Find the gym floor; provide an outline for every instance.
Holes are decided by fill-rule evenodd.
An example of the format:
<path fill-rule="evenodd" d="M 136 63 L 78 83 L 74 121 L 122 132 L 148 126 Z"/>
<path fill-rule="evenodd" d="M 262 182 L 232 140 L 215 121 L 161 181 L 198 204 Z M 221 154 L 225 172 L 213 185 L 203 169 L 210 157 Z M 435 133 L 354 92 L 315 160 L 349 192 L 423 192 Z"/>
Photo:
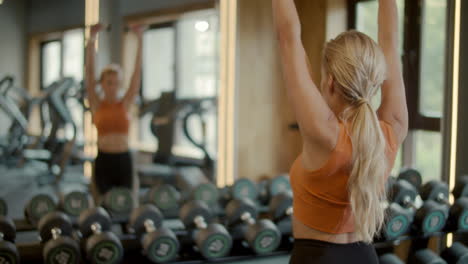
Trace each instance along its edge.
<path fill-rule="evenodd" d="M 36 178 L 47 173 L 47 168 L 44 164 L 37 162 L 30 162 L 22 168 L 7 168 L 1 164 L 0 169 L 0 192 L 8 205 L 8 215 L 14 219 L 23 219 L 24 215 L 23 211 L 24 207 L 33 195 L 39 192 L 46 192 L 55 193 L 58 189 L 65 192 L 69 190 L 78 189 L 83 189 L 82 183 L 84 179 L 81 166 L 69 167 L 64 176 L 64 183 L 57 188 L 50 186 L 39 187 L 36 181 Z M 281 264 L 288 263 L 290 256 L 263 257 L 257 257 L 251 260 L 228 262 L 224 263 L 231 264 L 241 263 L 244 264 Z M 38 236 L 36 232 L 28 232 L 17 235 L 17 243 L 36 241 Z"/>

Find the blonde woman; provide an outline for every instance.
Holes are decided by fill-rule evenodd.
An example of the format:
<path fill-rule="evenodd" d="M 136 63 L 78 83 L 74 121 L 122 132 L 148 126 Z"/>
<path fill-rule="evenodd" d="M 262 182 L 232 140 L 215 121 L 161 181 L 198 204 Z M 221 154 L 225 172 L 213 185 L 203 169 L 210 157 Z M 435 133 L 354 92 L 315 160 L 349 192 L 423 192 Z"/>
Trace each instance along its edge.
<path fill-rule="evenodd" d="M 129 109 L 134 102 L 141 85 L 142 42 L 144 27 L 139 25 L 131 28 L 138 40 L 134 70 L 130 81 L 130 85 L 123 97 L 119 96 L 123 78 L 121 69 L 119 65 L 110 64 L 101 71 L 99 80 L 95 80 L 95 43 L 98 33 L 104 28 L 102 24 L 97 24 L 91 27 L 90 36 L 86 48 L 86 80 L 87 98 L 89 102 L 94 122 L 98 132 L 98 154 L 94 163 L 94 171 L 91 188 L 95 199 L 99 200 L 99 198 L 113 187 L 126 187 L 132 189 L 137 187 L 136 180 L 133 176 L 133 162 L 129 150 L 129 134 L 130 118 Z M 98 93 L 96 88 L 100 85 L 102 93 Z"/>
<path fill-rule="evenodd" d="M 379 202 L 386 198 L 383 187 L 393 165 L 398 147 L 406 137 L 408 126 L 408 116 L 398 48 L 398 18 L 396 0 L 379 0 L 379 35 L 378 44 L 366 35 L 356 31 L 344 32 L 326 44 L 323 51 L 322 70 L 322 80 L 318 87 L 312 80 L 305 50 L 301 41 L 301 27 L 294 0 L 272 0 L 285 81 L 303 139 L 303 151 L 292 166 L 290 171 L 294 200 L 293 230 L 295 241 L 290 263 L 367 263 L 378 263 L 377 255 L 371 243 L 374 237 L 384 223 L 384 212 Z M 380 88 L 382 95 L 381 104 L 377 111 L 372 108 L 371 101 Z"/>

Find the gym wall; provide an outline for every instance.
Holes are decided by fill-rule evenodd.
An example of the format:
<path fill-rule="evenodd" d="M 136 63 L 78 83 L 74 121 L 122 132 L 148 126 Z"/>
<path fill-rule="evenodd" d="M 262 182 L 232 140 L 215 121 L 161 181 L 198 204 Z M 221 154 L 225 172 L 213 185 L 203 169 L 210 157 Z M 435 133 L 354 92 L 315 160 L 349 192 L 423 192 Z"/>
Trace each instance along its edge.
<path fill-rule="evenodd" d="M 236 118 L 236 135 L 237 147 L 236 156 L 238 177 L 246 177 L 255 179 L 264 174 L 273 175 L 288 171 L 290 166 L 301 150 L 301 139 L 298 131 L 289 129 L 289 125 L 295 122 L 294 116 L 288 101 L 287 94 L 283 82 L 277 47 L 276 36 L 273 30 L 271 4 L 271 0 L 238 0 L 237 71 L 236 83 L 237 87 Z M 325 0 L 296 0 L 302 23 L 303 39 L 311 63 L 314 82 L 320 83 L 321 52 L 326 41 L 346 29 L 346 1 L 342 0 L 329 1 Z"/>
<path fill-rule="evenodd" d="M 26 0 L 15 0 L 13 1 L 5 1 L 0 7 L 0 34 L 1 38 L 0 43 L 0 58 L 3 63 L 0 64 L 0 74 L 11 74 L 15 76 L 18 85 L 24 85 L 26 58 L 26 21 Z M 7 132 L 6 129 L 8 128 L 10 120 L 0 110 L 0 136 L 4 136 Z"/>
<path fill-rule="evenodd" d="M 84 24 L 85 10 L 84 0 L 43 0 L 39 1 L 33 0 L 28 0 L 28 6 L 27 21 L 29 33 L 41 33 L 64 29 L 67 28 L 76 27 Z"/>
<path fill-rule="evenodd" d="M 124 0 L 120 0 L 120 13 L 122 16 L 126 16 L 134 14 L 144 13 L 150 11 L 172 8 L 184 5 L 188 5 L 190 4 L 208 2 L 205 0 L 173 0 L 169 1 L 165 0 L 134 0 L 130 1 Z"/>

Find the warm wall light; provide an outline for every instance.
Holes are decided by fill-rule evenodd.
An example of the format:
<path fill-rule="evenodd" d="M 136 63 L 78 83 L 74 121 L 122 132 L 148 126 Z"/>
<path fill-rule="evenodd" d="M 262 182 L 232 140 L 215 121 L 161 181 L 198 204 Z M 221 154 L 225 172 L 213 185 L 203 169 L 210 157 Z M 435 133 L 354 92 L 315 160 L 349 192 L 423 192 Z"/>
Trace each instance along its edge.
<path fill-rule="evenodd" d="M 3 4 L 3 0 L 0 0 L 0 5 Z"/>
<path fill-rule="evenodd" d="M 84 115 L 84 135 L 85 141 L 84 152 L 86 156 L 95 157 L 97 153 L 97 135 L 96 130 L 92 123 L 92 118 L 90 112 L 86 112 Z M 86 42 L 90 35 L 90 26 L 95 24 L 99 22 L 99 0 L 86 0 L 85 5 L 85 25 L 86 27 L 85 32 L 85 36 Z M 84 176 L 89 179 L 92 174 L 92 166 L 91 162 L 85 162 L 84 167 Z"/>
<path fill-rule="evenodd" d="M 231 184 L 234 180 L 235 170 L 235 116 L 236 58 L 237 10 L 237 0 L 220 0 L 220 22 L 221 26 L 220 55 L 220 86 L 218 100 L 218 149 L 217 184 L 220 188 Z"/>
<path fill-rule="evenodd" d="M 455 184 L 456 178 L 456 170 L 457 148 L 458 124 L 459 81 L 460 51 L 460 44 L 461 0 L 455 0 L 454 36 L 453 51 L 453 60 L 452 99 L 452 110 L 450 147 L 450 153 L 449 182 L 450 190 L 452 190 Z M 453 237 L 450 233 L 447 237 L 447 246 L 450 247 L 453 242 Z M 451 204 L 455 201 L 452 195 L 450 199 Z"/>
<path fill-rule="evenodd" d="M 459 85 L 460 45 L 460 30 L 461 8 L 461 0 L 455 0 L 455 21 L 454 25 L 453 64 L 453 77 L 452 84 L 453 82 L 452 93 L 452 118 L 451 122 L 450 157 L 450 175 L 449 180 L 451 190 L 455 186 L 456 170 L 456 157 L 458 129 L 458 119 Z"/>

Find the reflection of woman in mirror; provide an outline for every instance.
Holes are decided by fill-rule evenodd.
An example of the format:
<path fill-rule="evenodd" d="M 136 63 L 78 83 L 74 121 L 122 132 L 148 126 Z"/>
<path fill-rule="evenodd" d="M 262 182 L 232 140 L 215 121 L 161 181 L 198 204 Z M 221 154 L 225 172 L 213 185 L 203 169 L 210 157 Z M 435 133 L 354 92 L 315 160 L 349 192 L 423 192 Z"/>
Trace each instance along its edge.
<path fill-rule="evenodd" d="M 138 45 L 136 59 L 133 74 L 131 78 L 130 85 L 123 97 L 119 97 L 119 90 L 121 89 L 123 76 L 120 66 L 112 64 L 103 69 L 98 80 L 95 79 L 95 43 L 98 33 L 104 28 L 101 24 L 97 24 L 91 27 L 90 36 L 86 48 L 86 80 L 87 98 L 89 102 L 93 117 L 93 121 L 96 126 L 98 133 L 98 154 L 94 166 L 94 172 L 91 185 L 95 195 L 99 196 L 105 193 L 114 187 L 124 187 L 131 188 L 136 187 L 136 181 L 133 175 L 133 169 L 132 158 L 129 151 L 129 135 L 130 117 L 129 112 L 132 105 L 139 90 L 141 81 L 142 47 L 142 37 L 144 29 L 142 26 L 135 26 L 131 28 L 132 32 L 138 37 Z M 103 93 L 99 95 L 96 89 L 99 84 Z"/>
<path fill-rule="evenodd" d="M 384 225 L 384 208 L 380 205 L 386 198 L 384 186 L 394 162 L 398 147 L 403 142 L 408 130 L 408 116 L 398 48 L 398 16 L 396 0 L 379 0 L 379 40 L 378 44 L 368 36 L 356 31 L 345 32 L 325 44 L 321 65 L 322 83 L 314 83 L 307 55 L 301 39 L 301 25 L 294 0 L 272 0 L 285 81 L 298 123 L 303 141 L 303 151 L 291 167 L 290 174 L 294 198 L 293 232 L 295 240 L 290 262 L 315 264 L 354 263 L 378 264 L 378 259 L 371 241 Z M 376 112 L 370 102 L 380 89 L 382 95 L 381 104 Z"/>

